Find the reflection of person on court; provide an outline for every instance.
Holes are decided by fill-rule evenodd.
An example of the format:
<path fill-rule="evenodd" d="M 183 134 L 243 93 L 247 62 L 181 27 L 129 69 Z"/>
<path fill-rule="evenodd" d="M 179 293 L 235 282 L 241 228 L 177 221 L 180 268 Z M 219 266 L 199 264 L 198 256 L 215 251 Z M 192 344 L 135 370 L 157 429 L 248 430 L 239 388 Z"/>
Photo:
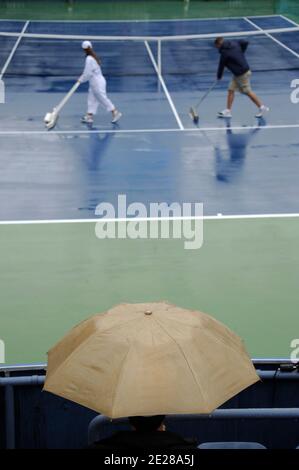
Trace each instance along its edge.
<path fill-rule="evenodd" d="M 217 145 L 214 147 L 215 151 L 215 158 L 216 176 L 217 180 L 227 183 L 236 178 L 242 169 L 245 161 L 248 144 L 259 130 L 260 126 L 249 131 L 233 131 L 228 122 L 226 133 L 227 149 L 223 150 Z"/>

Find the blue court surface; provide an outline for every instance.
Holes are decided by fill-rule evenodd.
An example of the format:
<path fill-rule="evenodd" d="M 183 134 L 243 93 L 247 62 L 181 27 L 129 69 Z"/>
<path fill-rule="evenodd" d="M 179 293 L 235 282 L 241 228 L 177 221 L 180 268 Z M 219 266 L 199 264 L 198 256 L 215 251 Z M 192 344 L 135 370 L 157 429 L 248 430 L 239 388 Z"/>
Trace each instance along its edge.
<path fill-rule="evenodd" d="M 299 77 L 299 26 L 282 16 L 269 16 L 215 20 L 86 22 L 0 21 L 0 65 L 6 90 L 6 103 L 0 106 L 0 220 L 8 221 L 94 218 L 96 205 L 103 201 L 116 203 L 117 194 L 126 194 L 128 202 L 203 202 L 205 215 L 287 214 L 298 212 L 299 136 L 299 105 L 291 102 L 291 82 Z M 250 41 L 247 58 L 253 72 L 252 85 L 254 90 L 270 108 L 270 113 L 258 121 L 254 116 L 256 107 L 245 97 L 237 94 L 231 121 L 217 119 L 217 112 L 225 107 L 227 85 L 230 79 L 228 72 L 199 108 L 199 122 L 195 125 L 189 115 L 190 106 L 194 105 L 215 79 L 219 55 L 213 44 L 215 36 L 221 34 L 234 38 L 244 37 Z M 62 111 L 57 126 L 49 132 L 44 128 L 43 117 L 59 102 L 81 73 L 84 65 L 84 55 L 81 48 L 82 39 L 90 37 L 102 61 L 103 72 L 107 79 L 108 95 L 124 115 L 118 125 L 111 125 L 109 116 L 99 111 L 92 128 L 80 123 L 80 118 L 85 112 L 88 86 L 83 84 Z"/>

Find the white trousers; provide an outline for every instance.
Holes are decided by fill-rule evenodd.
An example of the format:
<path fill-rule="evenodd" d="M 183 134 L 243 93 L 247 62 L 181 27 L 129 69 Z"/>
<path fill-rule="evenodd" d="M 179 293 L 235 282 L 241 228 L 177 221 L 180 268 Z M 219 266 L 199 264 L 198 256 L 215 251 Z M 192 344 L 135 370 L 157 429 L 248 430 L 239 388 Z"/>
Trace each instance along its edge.
<path fill-rule="evenodd" d="M 106 91 L 106 80 L 102 75 L 101 77 L 94 79 L 90 82 L 88 94 L 87 105 L 87 112 L 91 114 L 96 114 L 99 104 L 108 112 L 110 112 L 115 109 L 114 105 L 107 96 Z"/>

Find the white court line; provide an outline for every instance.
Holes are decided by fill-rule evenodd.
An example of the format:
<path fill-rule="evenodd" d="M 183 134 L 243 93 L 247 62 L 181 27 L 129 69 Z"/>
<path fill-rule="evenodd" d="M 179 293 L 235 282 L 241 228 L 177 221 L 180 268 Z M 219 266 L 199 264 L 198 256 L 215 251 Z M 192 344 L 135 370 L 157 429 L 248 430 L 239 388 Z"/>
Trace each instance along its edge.
<path fill-rule="evenodd" d="M 181 130 L 184 130 L 184 127 L 179 116 L 166 85 L 162 76 L 159 70 L 158 64 L 156 62 L 150 47 L 147 41 L 144 41 L 145 46 L 149 55 L 154 68 L 164 91 L 170 106 L 172 110 L 178 125 Z"/>
<path fill-rule="evenodd" d="M 297 53 L 293 50 L 288 47 L 280 41 L 274 37 L 266 30 L 264 30 L 258 26 L 253 22 L 246 17 L 243 18 L 258 30 L 262 32 L 271 39 L 289 52 L 298 58 L 299 58 L 299 54 Z"/>
<path fill-rule="evenodd" d="M 223 214 L 206 216 L 194 216 L 186 217 L 188 216 L 174 217 L 160 217 L 126 218 L 102 218 L 80 219 L 53 219 L 47 220 L 43 219 L 39 220 L 22 220 L 0 221 L 0 225 L 35 225 L 58 224 L 63 223 L 67 224 L 78 223 L 108 223 L 135 222 L 133 223 L 142 222 L 153 222 L 195 220 L 225 220 L 258 219 L 296 218 L 299 218 L 299 213 L 278 213 L 276 214 L 252 214 L 230 215 L 221 215 Z"/>
<path fill-rule="evenodd" d="M 282 16 L 278 14 L 272 14 L 270 15 L 250 15 L 250 18 L 270 18 Z M 243 18 L 245 17 L 241 17 L 239 18 Z M 36 19 L 35 21 L 37 21 Z"/>
<path fill-rule="evenodd" d="M 279 15 L 280 17 L 287 21 L 296 26 L 298 26 L 298 23 L 297 23 L 289 18 L 287 18 L 287 17 L 283 15 Z"/>
<path fill-rule="evenodd" d="M 2 79 L 12 59 L 21 40 L 29 24 L 29 21 L 27 21 L 24 26 L 22 30 L 19 34 L 18 38 L 5 63 L 1 71 L 0 76 L 0 80 Z"/>
<path fill-rule="evenodd" d="M 77 135 L 100 134 L 98 135 L 107 134 L 123 134 L 156 133 L 170 133 L 174 132 L 189 133 L 197 133 L 209 131 L 222 131 L 227 132 L 227 130 L 244 130 L 242 131 L 259 129 L 260 130 L 283 129 L 295 129 L 299 128 L 299 123 L 297 124 L 284 124 L 260 126 L 256 125 L 252 126 L 232 126 L 228 128 L 223 126 L 219 127 L 186 128 L 176 128 L 154 129 L 124 129 L 112 130 L 114 129 L 106 130 L 50 130 L 52 131 L 44 130 L 28 130 L 0 131 L 0 136 L 31 135 L 45 135 L 49 136 L 54 135 Z"/>
<path fill-rule="evenodd" d="M 222 127 L 204 127 L 195 129 L 189 128 L 190 129 L 185 129 L 185 131 L 197 131 L 201 132 L 206 131 L 218 131 L 239 130 L 253 130 L 257 129 L 261 130 L 282 129 L 286 129 L 299 128 L 299 123 L 297 124 L 283 124 L 259 126 L 259 125 L 248 126 L 244 126 L 238 125 L 240 126 Z M 1 136 L 1 131 L 0 134 Z"/>

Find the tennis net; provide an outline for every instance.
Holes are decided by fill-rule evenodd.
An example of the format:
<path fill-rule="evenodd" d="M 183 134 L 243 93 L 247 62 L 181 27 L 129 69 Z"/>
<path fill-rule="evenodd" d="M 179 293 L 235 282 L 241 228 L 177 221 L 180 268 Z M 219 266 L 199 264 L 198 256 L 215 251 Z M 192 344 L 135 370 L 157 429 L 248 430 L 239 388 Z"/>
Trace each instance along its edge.
<path fill-rule="evenodd" d="M 81 36 L 25 33 L 22 38 L 5 74 L 8 75 L 54 76 L 75 77 L 79 76 L 84 65 L 84 56 L 81 46 L 82 39 L 90 39 L 96 52 L 101 59 L 104 75 L 121 76 L 155 75 L 157 71 L 163 74 L 206 74 L 215 73 L 219 56 L 218 52 L 214 47 L 214 39 L 218 36 L 222 36 L 226 39 L 245 39 L 249 41 L 249 46 L 246 53 L 252 71 L 298 70 L 299 66 L 299 27 L 294 27 L 263 30 L 259 29 L 238 32 L 211 33 L 198 35 L 162 36 L 158 37 L 148 36 Z M 4 61 L 6 53 L 18 37 L 18 33 L 0 32 L 0 61 Z"/>

